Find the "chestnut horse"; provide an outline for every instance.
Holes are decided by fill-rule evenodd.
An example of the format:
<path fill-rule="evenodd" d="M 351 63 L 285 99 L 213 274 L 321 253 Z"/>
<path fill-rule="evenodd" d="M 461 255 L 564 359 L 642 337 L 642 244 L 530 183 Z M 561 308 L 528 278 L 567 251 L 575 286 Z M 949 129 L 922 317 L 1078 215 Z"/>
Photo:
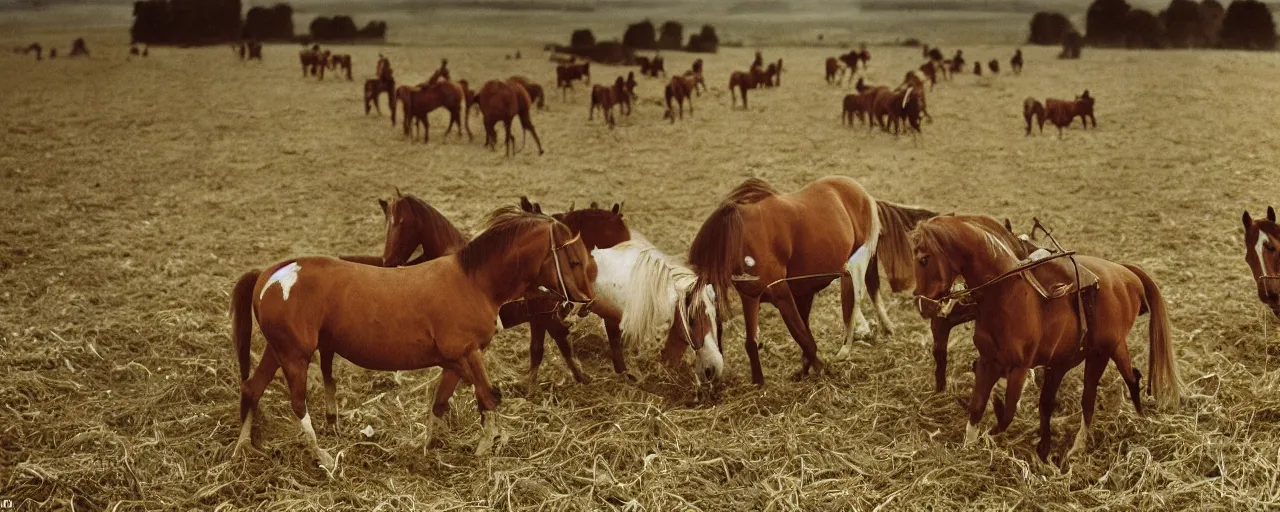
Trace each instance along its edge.
<path fill-rule="evenodd" d="M 346 78 L 350 81 L 352 80 L 352 69 L 351 56 L 348 54 L 334 54 L 330 57 L 329 64 L 329 69 L 340 69 L 345 71 Z"/>
<path fill-rule="evenodd" d="M 403 131 L 406 136 L 411 135 L 411 124 L 415 119 L 423 125 L 424 130 L 424 142 L 429 142 L 429 113 L 439 108 L 443 108 L 450 114 L 450 121 L 445 134 L 446 138 L 456 124 L 461 138 L 464 127 L 471 138 L 469 125 L 462 116 L 465 93 L 459 84 L 449 81 L 439 81 L 433 84 L 411 88 L 404 99 L 404 108 Z"/>
<path fill-rule="evenodd" d="M 757 345 L 759 308 L 762 301 L 776 306 L 803 355 L 802 367 L 793 377 L 800 378 L 812 371 L 820 374 L 824 366 L 807 323 L 814 295 L 834 280 L 841 277 L 841 299 L 846 327 L 845 340 L 870 337 L 871 331 L 857 304 L 882 231 L 876 203 L 856 181 L 846 177 L 825 177 L 789 194 L 781 194 L 763 180 L 750 178 L 734 189 L 701 226 L 689 250 L 689 263 L 699 276 L 695 287 L 711 284 L 716 300 L 718 318 L 728 317 L 729 289 L 737 290 L 743 309 L 746 334 L 745 349 L 750 360 L 753 384 L 762 385 L 764 381 Z M 696 303 L 690 314 L 701 314 Z"/>
<path fill-rule="evenodd" d="M 508 78 L 508 82 L 517 84 L 524 88 L 529 97 L 531 102 L 536 105 L 539 110 L 545 109 L 545 95 L 542 86 L 526 77 L 518 75 L 514 75 Z"/>
<path fill-rule="evenodd" d="M 613 114 L 613 107 L 617 103 L 616 92 L 621 88 L 616 86 L 607 86 L 596 84 L 592 89 L 589 110 L 589 120 L 593 119 L 594 113 L 597 108 L 602 111 L 602 116 L 610 128 L 615 127 L 615 120 Z"/>
<path fill-rule="evenodd" d="M 1096 287 L 1076 288 L 1064 297 L 1048 298 L 1040 293 L 1012 249 L 1020 242 L 990 217 L 946 216 L 923 221 L 910 236 L 917 265 L 915 293 L 923 316 L 933 316 L 926 304 L 943 304 L 955 298 L 951 285 L 960 277 L 970 286 L 964 293 L 977 301 L 974 340 L 979 356 L 974 364 L 975 380 L 964 444 L 974 442 L 993 387 L 999 378 L 1006 378 L 1006 400 L 994 402 L 997 421 L 990 434 L 1002 433 L 1011 422 L 1028 372 L 1035 366 L 1045 366 L 1046 375 L 1040 399 L 1041 440 L 1036 450 L 1042 460 L 1047 460 L 1051 440 L 1050 421 L 1059 385 L 1066 372 L 1084 362 L 1083 419 L 1079 433 L 1062 463 L 1086 446 L 1092 421 L 1098 383 L 1109 361 L 1114 361 L 1128 388 L 1130 397 L 1140 415 L 1142 408 L 1139 392 L 1141 374 L 1132 367 L 1126 339 L 1138 315 L 1149 311 L 1149 388 L 1160 406 L 1176 405 L 1180 392 L 1165 303 L 1155 282 L 1137 266 L 1114 263 L 1100 258 L 1078 255 L 1055 266 L 1046 264 L 1036 267 L 1034 275 L 1042 281 L 1047 274 L 1067 283 L 1078 283 L 1082 271 L 1097 277 Z M 1076 280 L 1071 279 L 1073 266 Z"/>
<path fill-rule="evenodd" d="M 631 115 L 633 106 L 633 94 L 629 88 L 634 86 L 634 84 L 629 85 L 621 76 L 618 76 L 612 88 L 614 99 L 619 107 L 619 111 L 625 113 L 628 117 Z"/>
<path fill-rule="evenodd" d="M 1061 137 L 1063 128 L 1070 126 L 1076 117 L 1081 118 L 1082 127 L 1087 129 L 1091 120 L 1094 128 L 1096 128 L 1096 119 L 1093 112 L 1094 98 L 1090 96 L 1089 91 L 1085 90 L 1083 94 L 1070 101 L 1054 99 L 1046 99 L 1045 104 L 1046 117 L 1059 129 L 1059 133 Z"/>
<path fill-rule="evenodd" d="M 313 48 L 300 51 L 299 55 L 302 71 L 302 75 L 305 79 L 309 74 L 315 76 L 319 72 L 322 79 L 323 73 L 323 69 L 321 57 L 321 52 L 318 51 L 318 46 Z"/>
<path fill-rule="evenodd" d="M 688 101 L 691 116 L 694 112 L 692 98 L 694 93 L 697 89 L 697 84 L 702 81 L 702 76 L 690 72 L 683 75 L 672 77 L 664 92 L 667 108 L 664 117 L 674 123 L 676 118 L 676 110 L 672 104 L 673 98 L 678 105 L 680 119 L 683 119 L 684 103 Z"/>
<path fill-rule="evenodd" d="M 394 80 L 389 81 L 375 78 L 365 80 L 363 97 L 365 113 L 368 115 L 372 107 L 376 109 L 379 114 L 381 114 L 379 98 L 384 92 L 387 96 L 389 106 L 394 114 L 395 90 L 395 85 Z M 394 119 L 392 122 L 394 127 Z"/>
<path fill-rule="evenodd" d="M 1023 114 L 1026 125 L 1026 135 L 1031 135 L 1032 129 L 1032 120 L 1034 118 L 1039 127 L 1040 134 L 1043 134 L 1043 128 L 1046 117 L 1046 111 L 1044 105 L 1034 98 L 1029 97 L 1024 100 L 1023 107 Z"/>
<path fill-rule="evenodd" d="M 837 83 L 839 80 L 837 76 L 841 70 L 839 62 L 835 57 L 828 57 L 825 62 L 825 79 L 828 84 Z"/>
<path fill-rule="evenodd" d="M 1268 206 L 1265 219 L 1252 220 L 1247 210 L 1242 218 L 1245 229 L 1244 241 L 1246 250 L 1245 259 L 1250 269 L 1256 284 L 1259 300 L 1270 308 L 1277 318 L 1280 319 L 1280 228 L 1277 224 L 1275 208 Z"/>
<path fill-rule="evenodd" d="M 731 73 L 729 81 L 729 88 L 731 95 L 731 106 L 736 106 L 737 96 L 733 95 L 735 86 L 739 90 L 743 104 L 744 109 L 748 109 L 747 96 L 748 89 L 755 89 L 757 85 L 757 75 L 758 68 L 753 68 L 748 72 L 744 72 L 736 71 Z"/>
<path fill-rule="evenodd" d="M 486 146 L 496 150 L 497 135 L 495 127 L 498 122 L 503 122 L 506 134 L 504 138 L 505 154 L 509 156 L 515 155 L 514 138 L 511 134 L 511 122 L 518 117 L 524 131 L 532 133 L 540 155 L 544 154 L 537 132 L 531 121 L 530 113 L 531 101 L 528 94 L 523 87 L 516 83 L 491 80 L 485 84 L 477 94 L 476 99 L 483 117 L 486 133 Z"/>
<path fill-rule="evenodd" d="M 443 370 L 433 409 L 432 435 L 460 379 L 474 386 L 484 432 L 475 453 L 487 454 L 497 433 L 497 420 L 486 414 L 498 406 L 502 395 L 488 380 L 482 354 L 492 340 L 500 306 L 522 296 L 529 287 L 540 286 L 559 291 L 567 301 L 590 302 L 594 296 L 585 263 L 590 257 L 580 240 L 554 219 L 509 208 L 495 211 L 482 234 L 457 253 L 409 267 L 382 268 L 317 257 L 285 260 L 262 271 L 247 271 L 234 286 L 231 303 L 233 334 L 240 369 L 242 430 L 235 452 L 252 439 L 252 411 L 278 369 L 283 369 L 290 391 L 292 409 L 317 459 L 326 469 L 334 470 L 334 460 L 319 447 L 306 405 L 308 367 L 315 351 L 320 351 L 322 366 L 330 365 L 337 354 L 366 369 L 396 371 L 441 366 Z M 250 379 L 250 342 L 254 316 L 268 344 L 260 363 Z"/>
<path fill-rule="evenodd" d="M 565 64 L 557 66 L 556 71 L 557 83 L 557 87 L 562 90 L 562 96 L 567 95 L 568 90 L 572 89 L 573 85 L 573 81 L 581 79 L 586 84 L 590 85 L 590 62 L 579 64 Z"/>

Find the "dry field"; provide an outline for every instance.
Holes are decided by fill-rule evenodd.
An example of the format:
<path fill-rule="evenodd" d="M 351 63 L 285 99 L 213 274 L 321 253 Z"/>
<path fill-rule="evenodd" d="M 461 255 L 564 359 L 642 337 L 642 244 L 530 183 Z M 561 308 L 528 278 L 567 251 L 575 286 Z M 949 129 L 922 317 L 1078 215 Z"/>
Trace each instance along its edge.
<path fill-rule="evenodd" d="M 727 72 L 747 67 L 753 48 L 728 49 L 706 59 L 710 92 L 695 99 L 696 113 L 673 125 L 661 120 L 659 81 L 642 79 L 639 106 L 614 129 L 587 120 L 587 92 L 581 87 L 534 116 L 548 154 L 539 158 L 531 146 L 512 159 L 482 148 L 478 121 L 475 142 L 441 137 L 447 117 L 435 114 L 431 144 L 405 141 L 385 116 L 363 115 L 358 81 L 302 79 L 294 46 L 267 46 L 265 63 L 240 63 L 227 48 L 153 49 L 149 60 L 127 60 L 124 30 L 60 30 L 41 25 L 0 36 L 4 45 L 88 35 L 93 59 L 37 62 L 0 54 L 0 326 L 0 499 L 14 499 L 23 509 L 500 508 L 671 510 L 1103 508 L 1164 510 L 1270 508 L 1280 503 L 1280 378 L 1275 321 L 1257 303 L 1242 255 L 1240 212 L 1278 202 L 1280 55 L 1221 52 L 1086 52 L 1084 61 L 1056 61 L 1053 49 L 1029 48 L 1023 76 L 959 77 L 933 91 L 924 135 L 898 137 L 839 125 L 839 103 L 846 89 L 823 84 L 821 64 L 836 48 L 765 45 L 765 58 L 786 58 L 783 88 L 753 93 L 751 111 L 729 108 Z M 1172 317 L 1185 398 L 1179 409 L 1136 416 L 1114 371 L 1106 373 L 1091 448 L 1065 471 L 1037 461 L 1034 389 L 1008 433 L 961 448 L 973 352 L 968 327 L 953 332 L 950 390 L 934 395 L 927 332 L 904 295 L 891 298 L 891 315 L 901 328 L 815 380 L 790 382 L 800 353 L 771 307 L 762 317 L 766 387 L 751 386 L 739 319 L 726 330 L 726 378 L 715 404 L 691 404 L 693 394 L 654 362 L 655 345 L 628 347 L 636 383 L 612 373 L 598 324 L 580 323 L 574 340 L 592 385 L 574 383 L 552 349 L 536 394 L 524 393 L 527 327 L 500 333 L 488 355 L 491 375 L 504 386 L 503 437 L 490 457 L 471 456 L 480 429 L 473 398 L 465 388 L 455 395 L 442 448 L 422 447 L 437 370 L 378 374 L 338 362 L 340 429 L 321 428 L 321 445 L 341 458 L 332 477 L 313 465 L 279 383 L 263 397 L 262 449 L 234 459 L 238 395 L 227 317 L 228 292 L 239 273 L 295 255 L 379 254 L 383 222 L 375 200 L 399 188 L 427 199 L 467 231 L 493 209 L 527 194 L 553 211 L 594 201 L 621 202 L 630 225 L 670 252 L 681 253 L 721 196 L 746 177 L 762 177 L 785 191 L 831 173 L 854 177 L 879 199 L 1009 218 L 1024 228 L 1038 215 L 1070 248 L 1144 266 L 1162 286 Z M 432 19 L 440 38 L 410 31 L 386 47 L 352 47 L 358 80 L 370 75 L 376 53 L 387 53 L 401 82 L 424 79 L 442 56 L 471 83 L 522 73 L 553 86 L 553 70 L 537 43 L 568 36 L 562 27 L 531 13 L 480 26 L 477 15 L 456 12 L 453 21 Z M 1069 97 L 1087 88 L 1097 98 L 1098 130 L 1024 137 L 1020 117 L 1023 97 Z M 1055 458 L 1065 453 L 1079 423 L 1080 369 L 1068 375 L 1054 420 Z M 895 83 L 919 61 L 919 50 L 873 45 L 871 83 Z M 841 342 L 837 292 L 821 294 L 811 321 L 824 358 L 832 356 Z M 1009 58 L 1012 45 L 963 45 L 969 59 Z M 1146 317 L 1130 338 L 1139 365 L 1146 365 Z M 737 26 L 786 35 L 786 27 L 738 19 Z M 694 56 L 668 52 L 668 70 L 685 70 Z M 955 25 L 931 20 L 948 41 L 964 42 Z M 312 368 L 311 408 L 322 407 L 319 372 Z M 867 41 L 891 41 L 898 28 L 912 24 L 906 18 Z M 596 66 L 597 82 L 627 70 Z M 619 35 L 625 18 L 597 22 Z M 503 60 L 518 46 L 526 59 Z M 978 30 L 970 41 L 992 41 Z"/>

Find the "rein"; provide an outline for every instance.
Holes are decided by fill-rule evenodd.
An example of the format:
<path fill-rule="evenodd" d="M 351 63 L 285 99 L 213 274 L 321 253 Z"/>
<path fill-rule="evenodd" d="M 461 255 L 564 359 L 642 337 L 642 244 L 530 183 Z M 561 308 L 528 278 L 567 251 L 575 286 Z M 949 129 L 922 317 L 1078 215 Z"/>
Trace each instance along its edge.
<path fill-rule="evenodd" d="M 558 256 L 558 251 L 581 239 L 581 232 L 561 245 L 557 246 L 554 239 L 554 225 L 549 231 L 549 239 L 552 250 L 550 255 L 554 262 L 560 289 L 560 294 L 547 289 L 548 292 L 558 296 L 564 300 L 561 305 L 567 305 L 571 303 L 589 305 L 595 301 L 593 300 L 584 301 L 571 299 L 568 294 L 562 269 Z"/>
<path fill-rule="evenodd" d="M 782 282 L 805 279 L 828 278 L 832 278 L 841 277 L 848 274 L 847 272 L 837 272 L 833 273 L 822 273 L 788 277 L 781 278 L 773 281 L 763 287 L 760 294 L 756 295 L 755 297 L 761 296 L 773 286 Z M 732 282 L 750 282 L 759 280 L 759 276 L 745 275 L 736 275 L 731 277 Z"/>

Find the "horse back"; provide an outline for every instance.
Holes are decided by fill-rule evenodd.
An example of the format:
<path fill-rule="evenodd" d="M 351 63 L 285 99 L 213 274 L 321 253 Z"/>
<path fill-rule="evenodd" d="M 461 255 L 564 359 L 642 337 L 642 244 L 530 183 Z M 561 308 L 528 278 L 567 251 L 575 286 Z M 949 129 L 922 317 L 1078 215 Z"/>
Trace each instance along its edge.
<path fill-rule="evenodd" d="M 744 208 L 743 213 L 746 235 L 744 239 L 748 254 L 770 254 L 784 267 L 788 276 L 842 272 L 845 263 L 858 248 L 868 243 L 878 226 L 873 209 L 873 200 L 857 182 L 847 177 L 833 176 L 817 180 L 794 192 L 766 197 L 757 203 L 754 208 Z"/>

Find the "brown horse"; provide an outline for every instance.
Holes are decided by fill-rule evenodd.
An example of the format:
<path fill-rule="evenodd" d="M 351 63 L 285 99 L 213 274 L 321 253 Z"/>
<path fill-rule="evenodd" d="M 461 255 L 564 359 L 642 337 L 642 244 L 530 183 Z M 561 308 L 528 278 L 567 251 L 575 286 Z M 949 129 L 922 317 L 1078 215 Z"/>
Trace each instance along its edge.
<path fill-rule="evenodd" d="M 928 61 L 920 66 L 919 69 L 920 73 L 924 75 L 928 80 L 930 84 L 930 91 L 935 86 L 936 86 L 938 74 L 938 64 L 933 61 Z"/>
<path fill-rule="evenodd" d="M 300 51 L 299 55 L 302 71 L 302 75 L 305 79 L 309 74 L 313 76 L 318 75 L 323 76 L 321 61 L 321 54 L 315 46 L 313 48 Z"/>
<path fill-rule="evenodd" d="M 837 77 L 841 68 L 838 60 L 834 57 L 828 57 L 825 62 L 825 79 L 828 84 L 838 83 L 839 79 Z"/>
<path fill-rule="evenodd" d="M 411 135 L 411 123 L 415 119 L 421 123 L 424 129 L 424 142 L 429 142 L 429 113 L 439 108 L 444 108 L 450 114 L 450 121 L 445 134 L 446 138 L 456 124 L 461 138 L 464 127 L 471 138 L 469 127 L 462 115 L 465 98 L 465 93 L 459 84 L 448 81 L 441 81 L 428 86 L 421 86 L 411 89 L 404 101 L 404 110 L 403 129 L 406 136 Z"/>
<path fill-rule="evenodd" d="M 655 78 L 661 75 L 665 75 L 665 63 L 663 57 L 657 56 L 651 59 L 642 56 L 637 58 L 637 62 L 639 65 L 641 74 Z"/>
<path fill-rule="evenodd" d="M 767 67 L 765 73 L 767 79 L 765 82 L 766 87 L 781 87 L 781 75 L 783 71 L 783 61 L 781 58 L 775 63 L 770 63 Z"/>
<path fill-rule="evenodd" d="M 529 96 L 532 103 L 536 104 L 537 108 L 541 110 L 545 108 L 545 95 L 542 86 L 526 77 L 518 75 L 514 75 L 508 78 L 508 82 L 516 83 L 524 89 Z"/>
<path fill-rule="evenodd" d="M 1082 127 L 1087 129 L 1091 120 L 1096 129 L 1096 120 L 1093 109 L 1095 99 L 1089 95 L 1089 91 L 1085 90 L 1083 94 L 1070 101 L 1054 99 L 1046 99 L 1045 104 L 1046 117 L 1059 129 L 1059 133 L 1061 137 L 1063 128 L 1070 126 L 1077 116 L 1081 119 Z"/>
<path fill-rule="evenodd" d="M 883 231 L 875 202 L 856 181 L 845 177 L 825 177 L 789 194 L 782 194 L 763 181 L 752 178 L 735 188 L 702 225 L 689 250 L 689 262 L 698 275 L 698 285 L 712 285 L 720 318 L 728 317 L 729 289 L 736 289 L 742 303 L 746 335 L 745 348 L 751 364 L 752 382 L 760 386 L 764 381 L 757 346 L 759 303 L 772 303 L 780 312 L 792 336 L 801 349 L 803 361 L 795 379 L 824 368 L 807 322 L 814 295 L 837 278 L 841 278 L 841 298 L 846 328 L 845 340 L 870 337 L 871 330 L 856 303 Z"/>
<path fill-rule="evenodd" d="M 485 84 L 477 94 L 476 99 L 483 117 L 486 133 L 486 146 L 496 150 L 497 133 L 495 129 L 497 122 L 503 122 L 506 134 L 504 138 L 505 154 L 509 156 L 514 155 L 516 150 L 510 128 L 513 120 L 518 117 L 524 131 L 532 133 L 539 150 L 539 155 L 544 154 L 539 138 L 530 118 L 531 99 L 523 87 L 515 83 L 492 80 Z"/>
<path fill-rule="evenodd" d="M 1023 114 L 1026 125 L 1026 135 L 1031 135 L 1032 129 L 1032 120 L 1034 118 L 1039 127 L 1040 134 L 1043 134 L 1043 128 L 1046 117 L 1046 111 L 1044 105 L 1034 98 L 1029 97 L 1024 100 L 1023 107 Z"/>
<path fill-rule="evenodd" d="M 379 114 L 381 114 L 379 98 L 384 92 L 388 98 L 388 103 L 394 116 L 395 96 L 395 84 L 394 80 L 389 80 L 374 78 L 365 80 L 363 100 L 366 116 L 370 111 L 371 106 L 376 109 Z M 394 124 L 394 118 L 392 122 Z"/>
<path fill-rule="evenodd" d="M 567 95 L 567 93 L 573 86 L 574 80 L 583 80 L 585 84 L 590 85 L 590 62 L 579 64 L 565 64 L 557 66 L 556 71 L 556 79 L 557 87 L 562 90 L 562 96 Z"/>
<path fill-rule="evenodd" d="M 992 74 L 997 74 L 1000 72 L 1000 68 L 998 59 L 993 59 L 988 62 L 988 68 Z"/>
<path fill-rule="evenodd" d="M 1020 74 L 1023 67 L 1024 62 L 1022 53 L 1021 49 L 1017 49 L 1014 55 L 1011 59 L 1010 64 L 1011 68 L 1015 74 Z"/>
<path fill-rule="evenodd" d="M 601 110 L 602 116 L 610 128 L 615 127 L 615 120 L 613 114 L 613 108 L 617 101 L 615 94 L 615 87 L 607 86 L 596 84 L 592 89 L 589 110 L 589 120 L 593 119 L 594 113 L 597 108 Z"/>
<path fill-rule="evenodd" d="M 736 71 L 731 73 L 729 81 L 729 88 L 731 95 L 731 106 L 736 106 L 737 96 L 734 95 L 734 88 L 738 88 L 742 100 L 744 109 L 748 109 L 747 96 L 748 89 L 755 89 L 757 84 L 756 72 L 759 68 L 753 68 L 748 72 L 740 72 Z"/>
<path fill-rule="evenodd" d="M 923 109 L 923 92 L 919 89 L 911 87 L 890 91 L 877 90 L 873 104 L 872 111 L 874 121 L 886 132 L 901 133 L 901 121 L 906 120 L 911 128 L 920 133 L 920 116 Z"/>
<path fill-rule="evenodd" d="M 329 69 L 340 69 L 345 71 L 346 78 L 350 81 L 353 80 L 352 75 L 352 67 L 351 56 L 348 54 L 332 54 L 329 60 Z"/>
<path fill-rule="evenodd" d="M 674 123 L 676 118 L 676 110 L 671 103 L 674 98 L 679 107 L 679 117 L 683 119 L 684 103 L 688 101 L 691 116 L 694 112 L 692 98 L 697 88 L 697 84 L 702 81 L 701 75 L 696 75 L 691 72 L 683 75 L 673 77 L 665 88 L 666 110 L 663 117 Z"/>
<path fill-rule="evenodd" d="M 612 88 L 614 98 L 619 107 L 619 111 L 625 113 L 628 117 L 631 115 L 633 106 L 633 94 L 629 88 L 634 86 L 634 84 L 629 85 L 620 75 L 616 79 Z"/>
<path fill-rule="evenodd" d="M 293 411 L 321 466 L 334 470 L 333 459 L 319 447 L 306 405 L 308 365 L 318 349 L 322 367 L 330 366 L 335 354 L 367 369 L 394 371 L 440 366 L 444 369 L 436 394 L 432 424 L 439 422 L 459 381 L 473 384 L 485 434 L 477 445 L 476 454 L 485 454 L 491 447 L 497 430 L 496 419 L 486 416 L 501 403 L 501 392 L 488 381 L 482 354 L 492 340 L 500 306 L 522 296 L 530 287 L 541 286 L 558 291 L 566 300 L 588 302 L 595 296 L 584 264 L 590 257 L 580 240 L 556 220 L 511 208 L 495 211 L 483 233 L 457 253 L 409 267 L 379 268 L 327 258 L 292 259 L 242 276 L 234 287 L 231 303 L 233 334 L 240 369 L 242 430 L 236 451 L 252 438 L 252 413 L 264 389 L 282 368 L 289 386 Z M 250 379 L 250 346 L 253 316 L 268 343 L 260 363 Z"/>
<path fill-rule="evenodd" d="M 628 116 L 630 112 L 630 104 L 636 97 L 635 89 L 638 84 L 637 80 L 635 78 L 634 72 L 628 72 L 627 78 L 624 84 L 628 98 Z"/>
<path fill-rule="evenodd" d="M 1259 300 L 1269 307 L 1276 317 L 1280 319 L 1280 228 L 1277 224 L 1275 208 L 1268 206 L 1265 219 L 1252 220 L 1247 210 L 1242 218 L 1245 229 L 1244 241 L 1246 252 L 1245 259 L 1251 270 L 1257 289 Z"/>
<path fill-rule="evenodd" d="M 974 367 L 976 377 L 964 443 L 974 442 L 994 384 L 1000 378 L 1006 378 L 1006 400 L 994 402 L 997 422 L 990 434 L 1002 433 L 1012 421 L 1028 371 L 1040 365 L 1047 369 L 1040 402 L 1041 439 L 1036 452 L 1045 461 L 1050 450 L 1050 418 L 1055 405 L 1057 390 L 1066 372 L 1084 362 L 1083 421 L 1075 442 L 1062 461 L 1086 447 L 1093 416 L 1098 383 L 1110 360 L 1115 362 L 1137 411 L 1141 414 L 1140 375 L 1132 366 L 1126 339 L 1138 315 L 1149 311 L 1149 387 L 1161 407 L 1178 403 L 1180 393 L 1165 304 L 1157 285 L 1139 268 L 1084 255 L 1044 262 L 1033 269 L 1020 271 L 1022 264 L 1011 248 L 1020 242 L 990 217 L 945 216 L 924 221 L 910 235 L 916 262 L 916 292 L 923 316 L 933 316 L 935 308 L 926 305 L 944 305 L 956 297 L 951 286 L 960 277 L 970 287 L 963 293 L 977 302 L 974 341 L 979 355 Z M 1096 285 L 1086 284 L 1089 276 L 1096 276 Z M 1040 291 L 1047 283 L 1055 293 Z"/>

